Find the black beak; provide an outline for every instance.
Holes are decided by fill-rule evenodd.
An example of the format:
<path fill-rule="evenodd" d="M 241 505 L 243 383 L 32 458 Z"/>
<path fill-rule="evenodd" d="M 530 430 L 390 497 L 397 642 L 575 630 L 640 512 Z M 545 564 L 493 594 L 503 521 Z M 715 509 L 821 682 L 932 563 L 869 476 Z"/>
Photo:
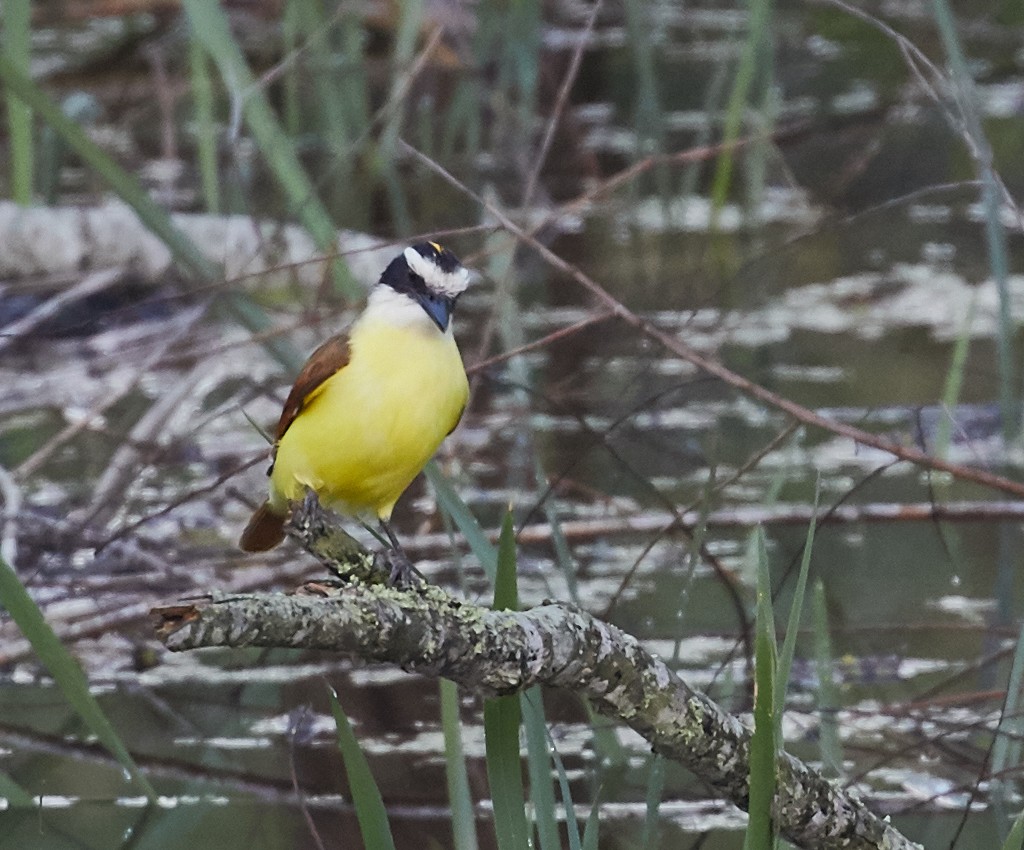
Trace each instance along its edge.
<path fill-rule="evenodd" d="M 422 307 L 442 332 L 447 331 L 454 306 L 454 301 L 451 297 L 422 291 L 413 291 L 411 294 Z"/>

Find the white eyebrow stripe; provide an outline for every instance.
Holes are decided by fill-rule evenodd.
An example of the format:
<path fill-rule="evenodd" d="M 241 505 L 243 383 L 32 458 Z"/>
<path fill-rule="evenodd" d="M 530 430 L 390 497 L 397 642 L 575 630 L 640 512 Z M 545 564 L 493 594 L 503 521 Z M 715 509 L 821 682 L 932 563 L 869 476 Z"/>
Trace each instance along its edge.
<path fill-rule="evenodd" d="M 461 266 L 453 272 L 445 272 L 435 263 L 425 258 L 414 248 L 410 246 L 404 250 L 403 255 L 410 269 L 425 280 L 427 287 L 431 290 L 447 296 L 453 297 L 465 291 L 469 283 L 469 271 Z"/>

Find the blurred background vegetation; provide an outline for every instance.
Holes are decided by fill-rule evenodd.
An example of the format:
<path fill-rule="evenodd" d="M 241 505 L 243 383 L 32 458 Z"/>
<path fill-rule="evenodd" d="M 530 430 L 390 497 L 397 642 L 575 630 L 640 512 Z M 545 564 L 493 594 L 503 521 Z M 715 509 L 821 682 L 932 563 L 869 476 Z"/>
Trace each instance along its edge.
<path fill-rule="evenodd" d="M 789 749 L 835 773 L 917 840 L 937 846 L 999 847 L 1019 806 L 1021 546 L 1018 505 L 998 493 L 811 428 L 703 373 L 608 311 L 547 249 L 658 329 L 763 386 L 831 418 L 958 462 L 1021 478 L 1019 329 L 1024 310 L 1019 197 L 1024 184 L 1024 17 L 1013 2 L 728 3 L 393 0 L 4 2 L 1 67 L 6 116 L 0 186 L 0 535 L 0 731 L 1 847 L 357 847 L 352 754 L 325 679 L 349 714 L 399 847 L 495 846 L 480 703 L 445 687 L 319 655 L 264 651 L 164 655 L 145 622 L 152 604 L 211 589 L 289 588 L 318 570 L 294 549 L 243 558 L 233 542 L 264 486 L 264 438 L 301 356 L 346 322 L 396 247 L 421 236 L 443 240 L 480 274 L 460 306 L 457 331 L 474 386 L 466 419 L 395 513 L 408 547 L 430 579 L 488 601 L 492 592 L 479 550 L 463 545 L 457 499 L 492 532 L 513 504 L 521 603 L 568 599 L 636 634 L 730 711 L 749 712 L 758 567 L 785 624 L 814 504 L 830 515 L 813 537 L 808 597 L 781 726 Z M 741 847 L 745 817 L 625 732 L 560 692 L 523 699 L 526 777 L 540 845 Z M 910 521 L 905 506 L 951 506 L 944 517 Z M 552 814 L 571 798 L 580 833 Z M 87 683 L 62 653 L 61 642 L 84 666 Z"/>

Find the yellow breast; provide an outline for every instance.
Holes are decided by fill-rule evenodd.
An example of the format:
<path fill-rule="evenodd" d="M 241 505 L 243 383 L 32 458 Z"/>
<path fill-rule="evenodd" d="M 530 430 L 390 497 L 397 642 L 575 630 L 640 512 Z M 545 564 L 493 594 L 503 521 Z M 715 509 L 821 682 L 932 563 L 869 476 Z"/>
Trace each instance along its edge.
<path fill-rule="evenodd" d="M 279 442 L 271 484 L 271 505 L 281 511 L 287 502 L 302 499 L 306 486 L 316 491 L 322 503 L 351 516 L 388 518 L 397 500 L 457 423 L 468 398 L 468 382 L 454 337 L 427 323 L 397 325 L 365 317 L 351 329 L 349 363 L 325 382 L 303 408 Z"/>

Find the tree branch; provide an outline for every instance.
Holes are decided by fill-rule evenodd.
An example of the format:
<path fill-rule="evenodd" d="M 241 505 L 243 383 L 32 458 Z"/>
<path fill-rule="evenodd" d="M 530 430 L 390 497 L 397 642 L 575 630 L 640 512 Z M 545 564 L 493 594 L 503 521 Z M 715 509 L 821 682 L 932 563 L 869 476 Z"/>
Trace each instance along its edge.
<path fill-rule="evenodd" d="M 294 595 L 275 593 L 212 596 L 202 601 L 154 609 L 158 634 L 168 648 L 177 651 L 213 646 L 255 646 L 317 649 L 356 654 L 363 660 L 397 665 L 410 672 L 446 678 L 487 697 L 518 692 L 537 684 L 566 688 L 589 700 L 599 712 L 624 722 L 650 742 L 653 750 L 686 766 L 722 796 L 744 809 L 747 805 L 750 730 L 703 694 L 691 688 L 659 658 L 646 651 L 636 638 L 571 606 L 549 603 L 524 612 L 494 611 L 466 602 L 431 584 L 401 590 L 382 584 L 387 569 L 342 532 L 330 531 L 318 507 L 307 503 L 297 510 L 289 532 L 342 579 L 308 584 Z M 802 848 L 917 848 L 887 822 L 870 812 L 860 801 L 787 753 L 778 759 L 779 782 L 774 806 L 775 822 L 787 839 Z"/>

